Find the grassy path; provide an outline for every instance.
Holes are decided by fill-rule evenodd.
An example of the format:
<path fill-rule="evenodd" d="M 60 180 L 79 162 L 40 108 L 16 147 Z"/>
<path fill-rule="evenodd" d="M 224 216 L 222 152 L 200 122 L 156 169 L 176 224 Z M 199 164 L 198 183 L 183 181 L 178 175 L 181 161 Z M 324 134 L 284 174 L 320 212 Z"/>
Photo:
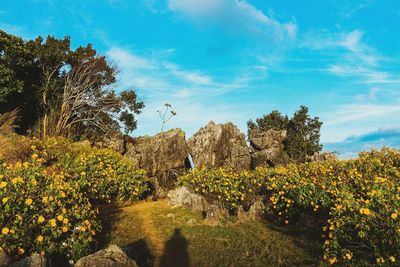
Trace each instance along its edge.
<path fill-rule="evenodd" d="M 168 209 L 168 204 L 164 201 L 157 202 L 140 202 L 128 207 L 124 208 L 122 212 L 129 213 L 134 213 L 139 218 L 141 222 L 141 226 L 144 232 L 151 244 L 151 245 L 155 259 L 154 265 L 159 267 L 159 260 L 163 253 L 164 249 L 164 243 L 165 241 L 161 238 L 159 233 L 154 225 L 153 216 L 153 212 L 158 209 Z"/>
<path fill-rule="evenodd" d="M 104 246 L 115 244 L 125 248 L 130 256 L 137 262 L 140 267 L 193 266 L 250 266 L 254 267 L 261 266 L 319 266 L 320 258 L 320 246 L 302 235 L 291 233 L 290 229 L 276 227 L 263 222 L 247 222 L 243 223 L 232 221 L 221 222 L 220 226 L 212 226 L 203 221 L 201 212 L 193 211 L 182 208 L 173 208 L 165 201 L 159 201 L 153 202 L 141 201 L 130 206 L 124 207 L 107 207 L 102 214 L 107 225 L 104 232 Z"/>

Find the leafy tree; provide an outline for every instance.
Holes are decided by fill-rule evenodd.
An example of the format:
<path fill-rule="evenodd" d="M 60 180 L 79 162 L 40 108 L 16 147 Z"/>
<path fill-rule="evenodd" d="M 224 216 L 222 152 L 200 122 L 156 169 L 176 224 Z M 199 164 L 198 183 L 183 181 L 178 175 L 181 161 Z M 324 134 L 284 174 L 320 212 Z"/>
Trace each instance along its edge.
<path fill-rule="evenodd" d="M 38 68 L 35 63 L 32 51 L 27 47 L 25 42 L 20 38 L 12 35 L 0 30 L 0 113 L 5 113 L 20 107 L 21 109 L 19 113 L 21 117 L 20 124 L 20 131 L 24 132 L 35 124 L 39 116 L 40 110 L 39 102 L 37 92 L 41 82 Z"/>
<path fill-rule="evenodd" d="M 289 120 L 288 116 L 283 116 L 279 111 L 275 110 L 269 114 L 262 116 L 264 117 L 258 118 L 257 118 L 255 123 L 251 120 L 248 121 L 248 132 L 252 131 L 250 130 L 258 129 L 262 131 L 267 131 L 271 129 L 276 130 L 286 130 L 288 126 Z"/>
<path fill-rule="evenodd" d="M 50 36 L 45 40 L 40 36 L 33 40 L 25 41 L 18 37 L 0 31 L 0 112 L 4 112 L 21 107 L 21 129 L 25 131 L 35 125 L 39 125 L 40 132 L 43 137 L 50 135 L 79 135 L 104 133 L 108 131 L 120 131 L 123 127 L 126 134 L 136 129 L 137 123 L 134 116 L 140 113 L 144 106 L 143 102 L 139 101 L 136 94 L 132 89 L 119 93 L 115 91 L 117 68 L 109 64 L 104 56 L 99 55 L 92 45 L 83 46 L 71 51 L 69 37 L 60 39 Z"/>
<path fill-rule="evenodd" d="M 35 39 L 36 40 L 28 41 L 26 45 L 34 56 L 34 63 L 39 70 L 40 84 L 39 90 L 37 92 L 40 97 L 41 110 L 43 114 L 42 119 L 42 131 L 43 137 L 46 137 L 49 132 L 49 120 L 48 118 L 51 112 L 58 104 L 60 100 L 60 96 L 62 95 L 62 88 L 64 81 L 63 77 L 64 73 L 62 69 L 65 67 L 70 54 L 70 38 L 66 37 L 63 39 L 58 39 L 49 35 L 45 40 L 40 36 Z"/>
<path fill-rule="evenodd" d="M 279 111 L 273 111 L 269 114 L 265 115 L 261 118 L 257 118 L 255 123 L 251 119 L 248 123 L 248 130 L 249 134 L 253 130 L 257 129 L 261 131 L 267 131 L 271 129 L 276 130 L 287 130 L 287 138 L 283 141 L 284 147 L 282 153 L 278 156 L 283 163 L 290 161 L 299 162 L 304 162 L 316 153 L 321 151 L 322 147 L 320 143 L 320 129 L 322 125 L 318 117 L 311 118 L 309 114 L 308 115 L 309 110 L 306 106 L 302 106 L 294 113 L 293 117 L 283 116 Z"/>

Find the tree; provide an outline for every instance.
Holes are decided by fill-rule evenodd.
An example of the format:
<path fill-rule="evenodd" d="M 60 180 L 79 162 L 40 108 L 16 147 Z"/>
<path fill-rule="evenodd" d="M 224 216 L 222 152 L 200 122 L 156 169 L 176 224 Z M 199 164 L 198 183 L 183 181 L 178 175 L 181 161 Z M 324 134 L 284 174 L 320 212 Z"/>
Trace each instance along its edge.
<path fill-rule="evenodd" d="M 288 116 L 283 116 L 279 111 L 275 110 L 269 114 L 262 117 L 256 119 L 256 123 L 251 120 L 248 121 L 248 131 L 255 130 L 253 129 L 258 129 L 262 131 L 267 131 L 271 129 L 276 130 L 283 130 L 287 129 L 289 121 L 289 120 Z"/>
<path fill-rule="evenodd" d="M 137 126 L 135 115 L 139 114 L 144 107 L 143 102 L 139 101 L 136 94 L 133 90 L 125 90 L 120 93 L 116 91 L 116 80 L 117 68 L 113 66 L 90 45 L 78 47 L 75 51 L 70 49 L 70 37 L 60 39 L 50 36 L 45 40 L 40 36 L 33 40 L 25 41 L 18 37 L 0 31 L 0 113 L 21 107 L 22 127 L 25 131 L 35 125 L 40 125 L 39 130 L 41 136 L 45 137 L 49 135 L 79 135 L 104 133 L 108 131 L 119 131 L 123 128 L 126 134 L 132 132 Z"/>
<path fill-rule="evenodd" d="M 37 91 L 41 83 L 40 79 L 39 70 L 35 63 L 34 56 L 32 52 L 21 38 L 12 35 L 0 30 L 0 113 L 5 113 L 20 107 L 19 115 L 21 116 L 19 132 L 24 132 L 35 125 L 39 117 L 40 109 Z"/>
<path fill-rule="evenodd" d="M 64 39 L 60 39 L 50 36 L 47 37 L 45 42 L 43 42 L 43 38 L 40 36 L 34 40 L 27 42 L 27 46 L 35 57 L 35 65 L 39 68 L 41 85 L 38 90 L 41 100 L 41 109 L 43 114 L 42 121 L 42 134 L 45 139 L 49 131 L 48 127 L 49 125 L 48 117 L 52 110 L 56 107 L 60 100 L 61 91 L 64 80 L 63 78 L 64 74 L 62 70 L 65 66 L 70 54 L 70 37 L 65 37 Z"/>
<path fill-rule="evenodd" d="M 164 106 L 164 110 L 158 110 L 157 112 L 162 121 L 161 132 L 163 132 L 164 127 L 167 122 L 172 119 L 172 117 L 176 116 L 177 114 L 172 108 L 171 104 L 167 103 L 165 103 Z"/>
<path fill-rule="evenodd" d="M 276 130 L 287 130 L 287 138 L 283 141 L 284 148 L 279 158 L 285 159 L 285 161 L 304 162 L 316 153 L 321 151 L 322 147 L 320 144 L 320 131 L 322 124 L 317 117 L 311 118 L 308 113 L 309 111 L 307 107 L 301 106 L 298 111 L 295 112 L 292 118 L 283 115 L 276 110 L 260 118 L 257 118 L 255 123 L 251 119 L 248 123 L 248 130 L 249 134 L 253 130 L 257 129 L 261 131 L 267 131 L 271 129 Z"/>

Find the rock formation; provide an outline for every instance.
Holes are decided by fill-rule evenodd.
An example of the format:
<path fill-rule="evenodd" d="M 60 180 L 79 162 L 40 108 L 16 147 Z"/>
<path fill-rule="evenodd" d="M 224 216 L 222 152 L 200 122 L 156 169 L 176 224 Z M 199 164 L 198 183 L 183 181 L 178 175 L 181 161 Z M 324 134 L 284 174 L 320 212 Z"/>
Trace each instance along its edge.
<path fill-rule="evenodd" d="M 176 177 L 184 172 L 185 169 L 189 167 L 187 164 L 189 152 L 185 137 L 185 133 L 180 129 L 175 129 L 167 132 L 163 132 L 152 137 L 140 137 L 127 140 L 125 156 L 133 160 L 139 168 L 146 170 L 149 177 L 156 177 L 155 186 L 163 188 L 172 188 L 174 184 Z"/>
<path fill-rule="evenodd" d="M 314 162 L 320 162 L 332 160 L 336 160 L 338 159 L 338 155 L 332 152 L 322 152 L 318 153 L 318 152 L 311 157 L 310 157 L 309 161 Z"/>
<path fill-rule="evenodd" d="M 127 256 L 125 252 L 122 249 L 115 245 L 111 245 L 107 248 L 99 251 L 93 254 L 87 256 L 80 259 L 75 263 L 74 267 L 90 267 L 94 266 L 101 267 L 138 267 L 135 261 Z"/>
<path fill-rule="evenodd" d="M 192 210 L 205 211 L 207 207 L 207 203 L 205 199 L 201 196 L 197 194 L 192 193 L 184 186 L 173 190 L 172 190 L 168 193 L 168 197 L 171 205 L 180 207 L 184 207 L 192 209 Z"/>
<path fill-rule="evenodd" d="M 233 123 L 216 124 L 212 121 L 203 127 L 188 140 L 188 146 L 196 168 L 207 167 L 205 168 L 222 167 L 231 167 L 236 170 L 246 169 L 250 169 L 250 153 L 244 135 L 240 131 Z"/>
<path fill-rule="evenodd" d="M 275 160 L 276 158 L 284 148 L 283 143 L 287 136 L 287 132 L 285 130 L 279 131 L 272 130 L 264 131 L 256 130 L 252 130 L 249 134 L 250 149 L 251 151 L 252 164 L 253 169 L 259 165 L 275 166 Z"/>
<path fill-rule="evenodd" d="M 22 260 L 15 262 L 9 265 L 11 267 L 47 267 L 48 265 L 47 259 L 43 256 L 42 256 L 39 254 L 35 253 L 31 255 L 31 256 L 23 258 Z"/>
<path fill-rule="evenodd" d="M 248 220 L 257 220 L 262 218 L 264 214 L 265 210 L 265 206 L 263 202 L 260 200 L 258 201 L 257 201 L 251 205 L 249 211 L 244 211 L 242 206 L 239 206 L 237 214 L 238 215 L 238 219 L 243 221 Z"/>

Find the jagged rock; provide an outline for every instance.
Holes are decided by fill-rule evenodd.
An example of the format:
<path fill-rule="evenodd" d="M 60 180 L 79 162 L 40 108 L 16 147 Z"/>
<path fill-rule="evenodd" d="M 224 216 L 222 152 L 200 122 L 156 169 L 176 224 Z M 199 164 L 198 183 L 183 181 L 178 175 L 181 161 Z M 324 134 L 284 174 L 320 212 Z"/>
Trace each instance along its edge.
<path fill-rule="evenodd" d="M 10 264 L 11 259 L 0 246 L 0 267 L 3 267 L 8 266 L 9 262 Z"/>
<path fill-rule="evenodd" d="M 211 204 L 207 206 L 207 207 L 205 219 L 209 221 L 214 224 L 218 224 L 220 220 L 220 219 L 225 218 L 229 216 L 229 212 L 225 209 L 221 207 L 217 204 Z"/>
<path fill-rule="evenodd" d="M 23 259 L 17 262 L 15 262 L 9 265 L 11 267 L 44 267 L 48 266 L 48 263 L 46 258 L 40 255 L 40 254 L 35 253 L 31 255 L 31 256 L 23 258 Z"/>
<path fill-rule="evenodd" d="M 286 130 L 276 131 L 274 130 L 262 131 L 256 129 L 249 132 L 249 139 L 251 146 L 252 151 L 259 151 L 271 149 L 282 149 L 283 147 L 283 142 L 286 138 L 287 136 L 287 132 Z"/>
<path fill-rule="evenodd" d="M 207 167 L 205 168 L 222 167 L 231 167 L 236 170 L 246 169 L 250 169 L 250 153 L 244 136 L 237 127 L 232 123 L 216 124 L 212 121 L 203 127 L 188 140 L 188 144 L 195 168 Z"/>
<path fill-rule="evenodd" d="M 121 154 L 125 154 L 126 152 L 126 143 L 128 138 L 129 140 L 129 137 L 124 137 L 122 134 L 118 133 L 109 133 L 102 136 L 98 139 L 95 142 L 95 146 L 102 148 L 109 148 L 114 150 L 120 153 Z"/>
<path fill-rule="evenodd" d="M 201 196 L 197 194 L 192 193 L 184 186 L 173 190 L 172 190 L 168 193 L 168 197 L 171 205 L 176 206 L 182 207 L 186 207 L 194 210 L 205 211 L 207 207 L 207 203 L 205 199 Z"/>
<path fill-rule="evenodd" d="M 135 261 L 127 256 L 125 252 L 119 247 L 115 245 L 111 245 L 107 248 L 99 251 L 95 253 L 82 258 L 77 261 L 74 266 L 77 267 L 90 267 L 94 266 L 99 267 L 138 267 Z"/>
<path fill-rule="evenodd" d="M 327 151 L 329 152 L 324 152 L 316 153 L 311 157 L 310 157 L 309 161 L 314 162 L 320 162 L 332 160 L 337 160 L 338 158 L 337 154 Z"/>
<path fill-rule="evenodd" d="M 140 137 L 127 140 L 125 156 L 133 160 L 139 168 L 146 170 L 149 176 L 150 177 L 157 177 L 157 187 L 164 188 L 173 188 L 176 177 L 183 173 L 185 169 L 189 167 L 187 164 L 189 152 L 185 137 L 185 133 L 180 129 L 175 129 L 167 132 L 164 132 L 152 137 Z"/>
<path fill-rule="evenodd" d="M 261 131 L 256 129 L 249 132 L 249 137 L 251 156 L 251 163 L 252 169 L 260 165 L 275 166 L 277 157 L 284 148 L 283 143 L 287 136 L 287 131 L 284 130 L 280 131 L 271 130 L 265 131 Z"/>
<path fill-rule="evenodd" d="M 238 219 L 241 220 L 257 220 L 262 218 L 264 214 L 265 210 L 265 206 L 263 202 L 260 200 L 261 201 L 257 201 L 252 205 L 251 205 L 249 210 L 247 212 L 243 210 L 243 207 L 241 206 L 239 207 L 238 212 Z"/>

